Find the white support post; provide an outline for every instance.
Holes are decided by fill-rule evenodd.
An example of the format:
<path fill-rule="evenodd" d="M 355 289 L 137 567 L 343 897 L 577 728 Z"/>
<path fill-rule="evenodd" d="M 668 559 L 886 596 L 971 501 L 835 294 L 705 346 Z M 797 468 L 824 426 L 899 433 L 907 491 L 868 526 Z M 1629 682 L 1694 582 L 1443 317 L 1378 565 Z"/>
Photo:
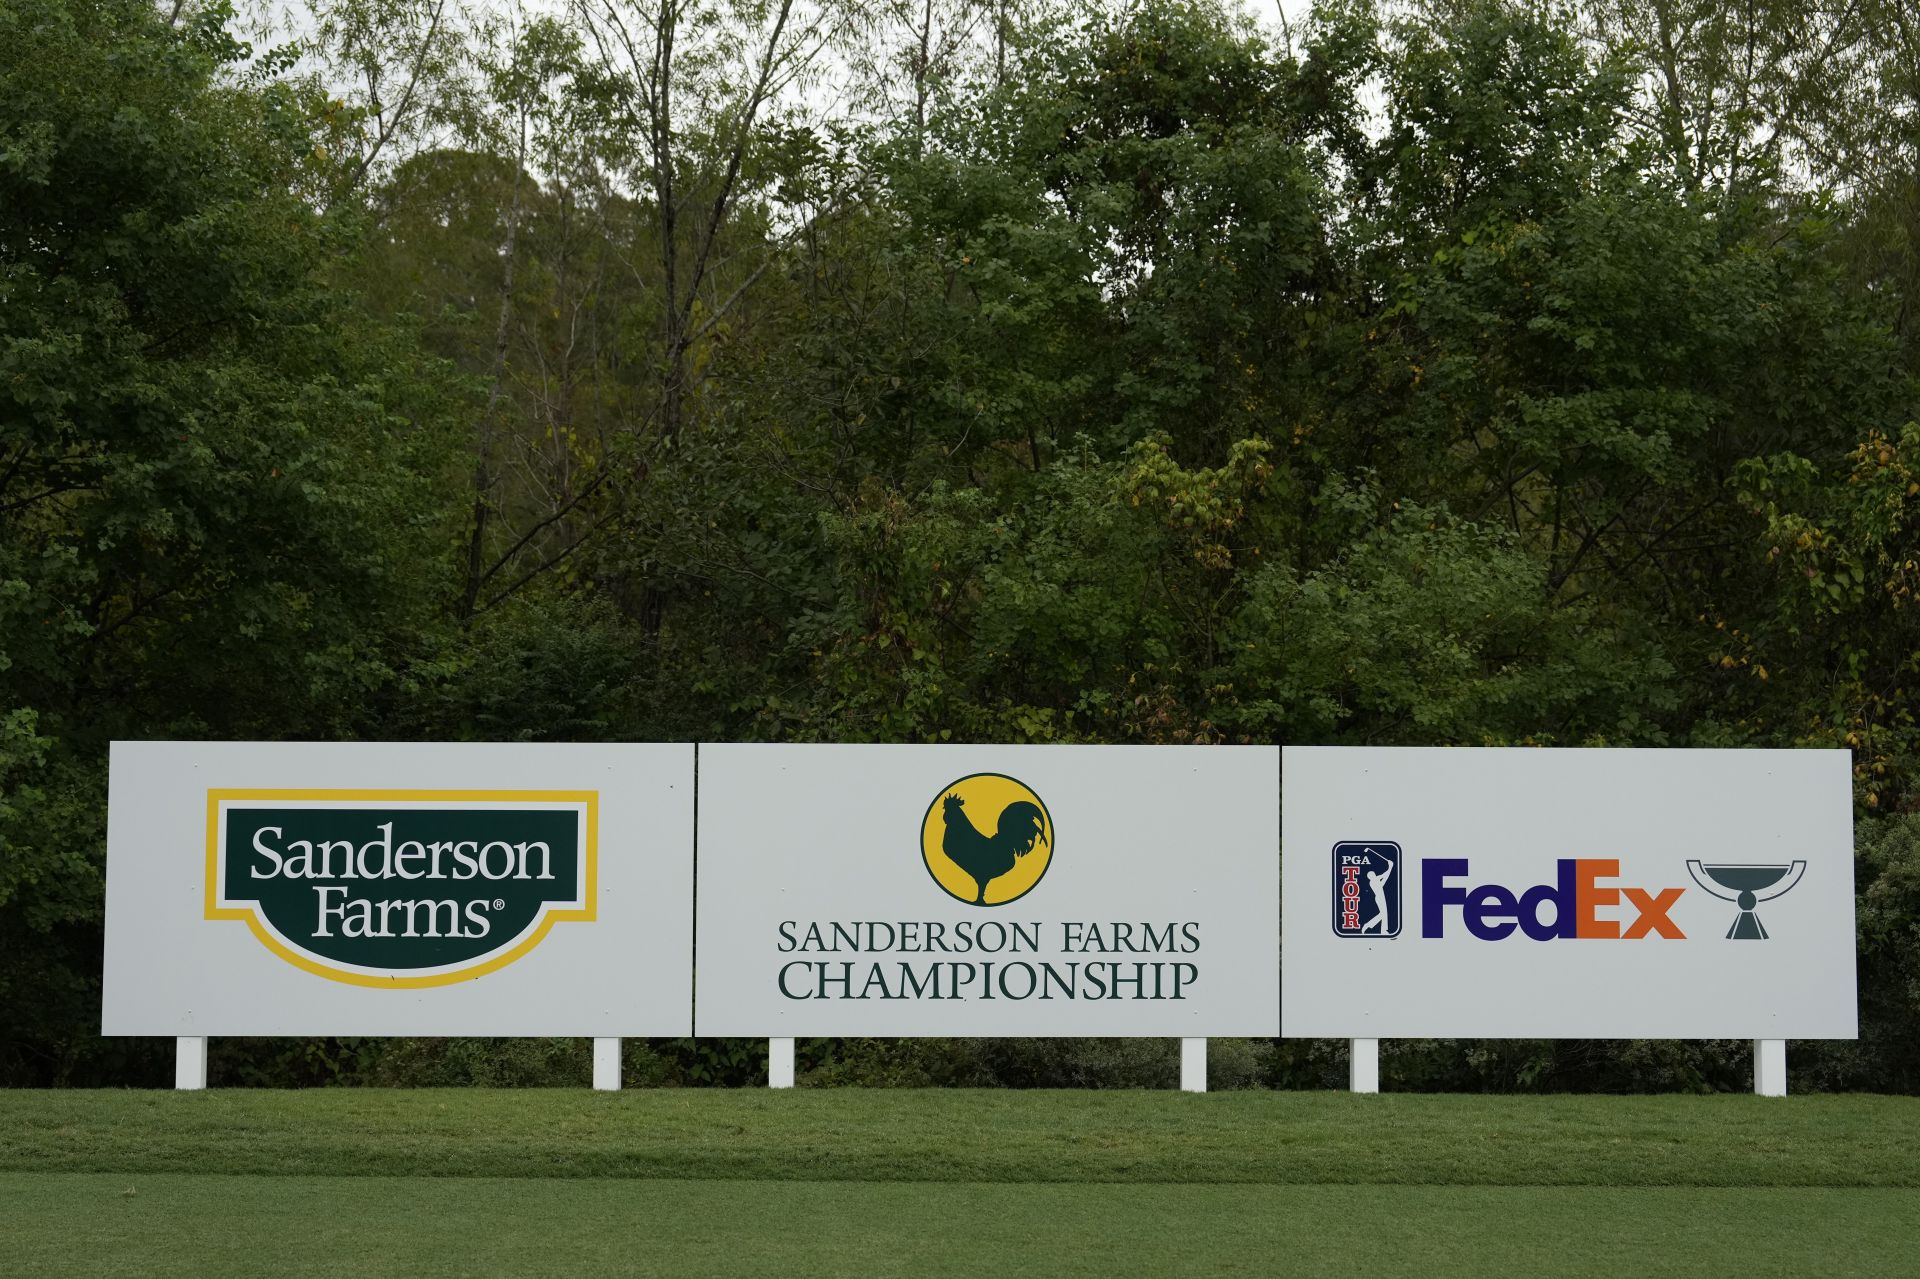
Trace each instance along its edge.
<path fill-rule="evenodd" d="M 1181 1040 L 1181 1089 L 1186 1092 L 1203 1093 L 1207 1091 L 1207 1038 L 1186 1037 Z"/>
<path fill-rule="evenodd" d="M 769 1040 L 770 1057 L 769 1066 L 769 1087 L 777 1089 L 794 1088 L 795 1076 L 795 1040 L 791 1037 L 774 1037 Z"/>
<path fill-rule="evenodd" d="M 1373 1038 L 1350 1040 L 1350 1091 L 1354 1093 L 1377 1094 L 1380 1090 L 1378 1040 Z"/>
<path fill-rule="evenodd" d="M 208 1039 L 203 1037 L 177 1037 L 176 1042 L 175 1090 L 204 1090 L 207 1086 Z"/>
<path fill-rule="evenodd" d="M 621 1088 L 622 1080 L 621 1058 L 622 1052 L 622 1040 L 618 1037 L 596 1037 L 593 1042 L 592 1086 L 595 1091 L 616 1091 Z"/>
<path fill-rule="evenodd" d="M 1757 1039 L 1753 1041 L 1754 1059 L 1754 1093 L 1759 1096 L 1784 1097 L 1787 1093 L 1786 1040 L 1777 1039 Z"/>

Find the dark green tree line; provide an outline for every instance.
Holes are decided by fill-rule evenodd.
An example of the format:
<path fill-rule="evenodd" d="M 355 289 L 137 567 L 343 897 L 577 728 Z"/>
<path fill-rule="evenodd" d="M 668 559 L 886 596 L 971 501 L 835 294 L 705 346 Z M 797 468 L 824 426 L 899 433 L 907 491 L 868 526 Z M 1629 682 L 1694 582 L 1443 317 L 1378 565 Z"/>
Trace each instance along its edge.
<path fill-rule="evenodd" d="M 1920 461 L 1910 289 L 1912 43 L 1895 6 L 1721 9 L 1632 0 L 1563 7 L 1484 0 L 1401 6 L 1330 0 L 1281 42 L 1212 0 L 914 6 L 594 0 L 560 17 L 328 3 L 293 45 L 245 44 L 224 9 L 111 0 L 16 0 L 0 17 L 0 1079 L 117 1081 L 160 1057 L 96 1037 L 106 743 L 117 736 L 1845 746 L 1857 776 L 1863 1041 L 1796 1049 L 1796 1075 L 1815 1087 L 1920 1087 L 1913 616 Z M 1446 1088 L 1741 1087 L 1742 1053 L 1730 1045 L 1398 1045 L 1400 1079 Z M 234 1048 L 236 1079 L 540 1079 L 571 1051 L 490 1058 L 442 1045 Z M 1078 1082 L 1099 1053 L 820 1042 L 806 1052 L 821 1080 Z M 1235 1048 L 1236 1079 L 1302 1086 L 1338 1070 L 1325 1044 Z M 752 1077 L 741 1046 L 653 1045 L 645 1074 L 684 1083 Z M 1148 1082 L 1165 1062 L 1117 1055 L 1119 1078 Z"/>

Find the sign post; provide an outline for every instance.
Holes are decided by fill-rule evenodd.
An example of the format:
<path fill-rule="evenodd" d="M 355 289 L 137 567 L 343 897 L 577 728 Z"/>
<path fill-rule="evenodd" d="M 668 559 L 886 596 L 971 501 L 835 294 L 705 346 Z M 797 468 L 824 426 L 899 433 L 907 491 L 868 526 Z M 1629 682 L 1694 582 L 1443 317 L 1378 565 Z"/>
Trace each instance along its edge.
<path fill-rule="evenodd" d="M 1350 1041 L 1350 1091 L 1357 1094 L 1378 1094 L 1380 1087 L 1378 1040 L 1373 1038 L 1355 1038 Z"/>
<path fill-rule="evenodd" d="M 1203 1093 L 1207 1091 L 1207 1038 L 1186 1037 L 1181 1040 L 1181 1089 L 1186 1092 Z"/>
<path fill-rule="evenodd" d="M 593 1042 L 592 1087 L 600 1091 L 616 1091 L 621 1088 L 622 1078 L 621 1063 L 622 1041 L 617 1037 L 596 1037 Z"/>
<path fill-rule="evenodd" d="M 769 1088 L 788 1089 L 795 1087 L 795 1041 L 793 1037 L 774 1037 L 769 1039 Z"/>
<path fill-rule="evenodd" d="M 1756 1039 L 1754 1043 L 1754 1092 L 1759 1096 L 1782 1097 L 1787 1096 L 1786 1041 L 1781 1039 Z"/>
<path fill-rule="evenodd" d="M 203 1036 L 176 1037 L 176 1055 L 175 1090 L 204 1090 L 207 1086 L 208 1040 Z"/>

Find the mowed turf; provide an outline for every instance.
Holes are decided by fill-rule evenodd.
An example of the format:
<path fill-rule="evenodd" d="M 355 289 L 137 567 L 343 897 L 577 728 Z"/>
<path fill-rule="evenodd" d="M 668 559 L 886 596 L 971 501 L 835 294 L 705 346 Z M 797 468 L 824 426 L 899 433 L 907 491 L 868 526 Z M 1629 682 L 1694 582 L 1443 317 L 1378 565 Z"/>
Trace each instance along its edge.
<path fill-rule="evenodd" d="M 12 1223 L 0 1225 L 10 1274 L 267 1274 L 298 1276 L 553 1274 L 1104 1276 L 1119 1274 L 1621 1275 L 1625 1274 L 1884 1275 L 1912 1273 L 1920 1227 L 1920 1192 L 1906 1190 L 966 1183 L 225 1176 L 0 1173 L 0 1201 Z"/>
<path fill-rule="evenodd" d="M 569 1090 L 339 1090 L 303 1091 L 0 1091 L 0 1170 L 24 1171 L 907 1181 L 1511 1185 L 1920 1187 L 1920 1099 L 1866 1096 L 1546 1097 L 1243 1092 L 1197 1095 L 1169 1092 L 898 1090 L 639 1090 L 608 1094 Z"/>
<path fill-rule="evenodd" d="M 1876 1097 L 1495 1097 L 805 1090 L 796 1092 L 342 1091 L 0 1094 L 0 1269 L 19 1274 L 363 1274 L 692 1273 L 1061 1275 L 1135 1273 L 1895 1274 L 1920 1268 L 1920 1100 Z"/>

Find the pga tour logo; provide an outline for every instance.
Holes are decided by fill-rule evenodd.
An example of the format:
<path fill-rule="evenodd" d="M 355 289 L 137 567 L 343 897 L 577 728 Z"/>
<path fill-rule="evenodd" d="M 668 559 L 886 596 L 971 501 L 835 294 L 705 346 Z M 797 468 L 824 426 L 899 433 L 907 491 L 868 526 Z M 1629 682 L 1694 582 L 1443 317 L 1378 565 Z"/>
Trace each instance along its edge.
<path fill-rule="evenodd" d="M 1390 938 L 1399 935 L 1402 927 L 1402 850 L 1396 842 L 1341 842 L 1333 847 L 1333 929 L 1336 935 L 1352 937 L 1375 936 Z"/>

